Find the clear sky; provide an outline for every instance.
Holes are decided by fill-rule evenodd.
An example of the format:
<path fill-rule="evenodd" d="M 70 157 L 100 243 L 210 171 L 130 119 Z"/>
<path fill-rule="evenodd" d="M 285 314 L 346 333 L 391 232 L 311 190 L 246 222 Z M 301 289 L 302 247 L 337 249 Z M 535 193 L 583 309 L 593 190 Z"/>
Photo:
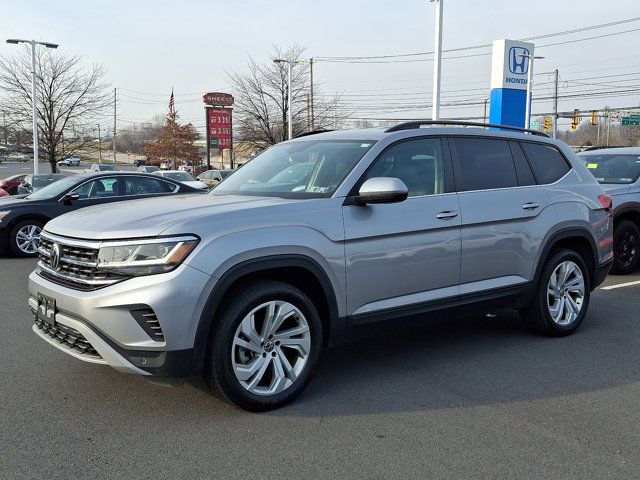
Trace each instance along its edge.
<path fill-rule="evenodd" d="M 307 47 L 307 57 L 388 55 L 433 50 L 434 5 L 427 0 L 342 0 L 291 1 L 265 0 L 208 1 L 120 0 L 104 1 L 0 0 L 1 31 L 6 38 L 32 38 L 58 43 L 65 52 L 81 55 L 86 61 L 104 64 L 108 70 L 108 80 L 119 89 L 118 118 L 120 126 L 147 121 L 156 113 L 165 113 L 172 85 L 176 95 L 176 106 L 182 118 L 199 126 L 205 124 L 201 96 L 204 91 L 228 91 L 224 72 L 243 69 L 249 56 L 266 63 L 271 45 L 287 46 L 296 43 Z M 560 69 L 560 95 L 621 90 L 629 90 L 617 96 L 561 99 L 560 111 L 640 104 L 640 20 L 607 28 L 537 40 L 536 54 L 547 57 L 536 62 L 536 74 Z M 517 39 L 640 17 L 640 0 L 558 0 L 554 1 L 492 0 L 444 0 L 444 49 L 491 43 L 495 38 Z M 324 95 L 341 94 L 346 107 L 358 118 L 421 118 L 430 116 L 430 109 L 419 107 L 431 103 L 432 56 L 396 58 L 421 62 L 355 63 L 319 61 L 313 70 Z M 488 95 L 491 57 L 489 47 L 450 55 L 485 54 L 443 61 L 443 103 L 475 102 L 477 104 L 442 108 L 442 117 L 483 115 L 482 101 Z M 537 75 L 534 96 L 547 96 L 551 93 L 550 75 Z M 638 31 L 561 45 L 540 47 L 544 45 L 631 30 Z M 550 102 L 534 103 L 533 114 L 552 110 Z M 0 54 L 17 47 L 1 43 Z M 104 127 L 110 129 L 112 120 L 105 118 Z"/>

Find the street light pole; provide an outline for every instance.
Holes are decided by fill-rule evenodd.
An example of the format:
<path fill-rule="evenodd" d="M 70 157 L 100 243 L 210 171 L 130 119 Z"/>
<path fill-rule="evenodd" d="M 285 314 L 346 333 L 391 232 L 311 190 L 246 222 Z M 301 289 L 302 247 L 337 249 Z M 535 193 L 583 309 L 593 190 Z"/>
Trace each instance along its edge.
<path fill-rule="evenodd" d="M 291 60 L 279 59 L 274 59 L 273 62 L 278 64 L 282 63 L 286 63 L 288 66 L 288 75 L 287 98 L 287 107 L 288 113 L 287 117 L 288 127 L 288 134 L 287 139 L 289 140 L 293 137 L 292 114 L 292 69 L 294 64 L 299 63 Z"/>
<path fill-rule="evenodd" d="M 442 47 L 442 42 L 443 0 L 430 0 L 435 3 L 435 53 L 433 73 L 433 88 L 432 111 L 432 120 L 439 120 L 440 101 L 441 71 Z"/>
<path fill-rule="evenodd" d="M 543 59 L 546 57 L 538 56 L 532 56 L 529 54 L 523 54 L 519 57 L 528 59 L 527 79 L 526 98 L 525 121 L 525 128 L 530 129 L 530 122 L 532 89 L 533 71 L 534 59 Z"/>
<path fill-rule="evenodd" d="M 32 84 L 32 113 L 33 143 L 34 160 L 33 161 L 34 174 L 38 174 L 39 148 L 37 118 L 36 78 L 35 59 L 35 49 L 36 45 L 42 45 L 48 48 L 56 49 L 59 45 L 46 42 L 40 42 L 33 40 L 11 39 L 7 39 L 6 43 L 12 44 L 27 43 L 31 45 Z"/>

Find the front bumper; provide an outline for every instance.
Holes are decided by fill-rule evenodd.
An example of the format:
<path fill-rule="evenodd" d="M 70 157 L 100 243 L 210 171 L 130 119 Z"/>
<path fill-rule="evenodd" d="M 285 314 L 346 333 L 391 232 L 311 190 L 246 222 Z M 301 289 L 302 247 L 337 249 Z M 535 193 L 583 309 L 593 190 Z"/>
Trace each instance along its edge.
<path fill-rule="evenodd" d="M 92 363 L 108 365 L 121 372 L 149 375 L 182 377 L 190 375 L 195 334 L 204 302 L 200 297 L 211 277 L 198 270 L 187 265 L 183 265 L 174 271 L 165 274 L 133 278 L 95 291 L 79 291 L 50 281 L 42 277 L 35 270 L 29 277 L 29 306 L 34 314 L 38 307 L 37 295 L 42 294 L 56 300 L 56 324 L 60 326 L 60 331 L 42 324 L 33 326 L 34 332 L 49 344 L 81 360 Z M 142 308 L 152 309 L 163 336 L 157 338 L 131 313 Z M 98 355 L 88 355 L 76 348 L 75 339 L 79 337 L 93 348 Z"/>

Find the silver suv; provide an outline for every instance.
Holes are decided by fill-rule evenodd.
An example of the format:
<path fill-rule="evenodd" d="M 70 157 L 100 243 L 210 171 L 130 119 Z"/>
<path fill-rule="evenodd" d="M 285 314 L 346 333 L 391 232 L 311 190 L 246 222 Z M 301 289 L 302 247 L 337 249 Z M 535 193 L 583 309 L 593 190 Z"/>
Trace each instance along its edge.
<path fill-rule="evenodd" d="M 298 396 L 309 382 L 324 347 L 341 341 L 350 327 L 381 320 L 426 313 L 434 310 L 473 304 L 476 309 L 514 308 L 520 310 L 528 326 L 543 334 L 560 337 L 576 330 L 586 315 L 591 291 L 604 280 L 612 261 L 611 199 L 566 145 L 538 133 L 492 128 L 465 128 L 426 121 L 406 123 L 389 128 L 361 129 L 308 135 L 276 145 L 251 160 L 207 195 L 131 201 L 87 208 L 52 219 L 42 230 L 39 267 L 29 276 L 29 304 L 35 319 L 33 330 L 43 340 L 78 359 L 166 381 L 200 372 L 215 393 L 243 408 L 256 411 L 280 407 Z"/>

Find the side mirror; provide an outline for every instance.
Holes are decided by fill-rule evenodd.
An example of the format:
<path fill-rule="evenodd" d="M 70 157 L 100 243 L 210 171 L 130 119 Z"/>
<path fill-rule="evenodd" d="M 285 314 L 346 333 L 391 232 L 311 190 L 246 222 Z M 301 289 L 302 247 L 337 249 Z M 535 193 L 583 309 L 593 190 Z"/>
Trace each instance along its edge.
<path fill-rule="evenodd" d="M 78 194 L 75 194 L 69 193 L 63 196 L 63 202 L 68 205 L 70 205 L 73 201 L 77 201 L 80 198 Z"/>
<path fill-rule="evenodd" d="M 354 199 L 356 203 L 364 205 L 369 204 L 398 203 L 406 200 L 408 196 L 408 188 L 402 180 L 394 177 L 374 177 L 365 181 L 360 188 L 358 194 Z"/>

